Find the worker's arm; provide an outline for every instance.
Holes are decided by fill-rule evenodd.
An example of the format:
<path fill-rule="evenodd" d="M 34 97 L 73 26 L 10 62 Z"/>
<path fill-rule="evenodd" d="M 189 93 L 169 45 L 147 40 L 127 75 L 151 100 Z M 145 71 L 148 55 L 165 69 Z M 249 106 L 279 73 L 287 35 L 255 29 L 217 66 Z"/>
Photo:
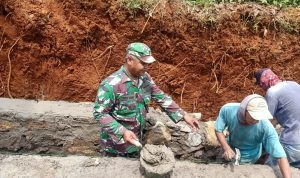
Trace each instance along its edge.
<path fill-rule="evenodd" d="M 122 139 L 125 132 L 126 131 L 128 131 L 125 127 L 115 120 L 110 114 L 114 106 L 115 101 L 115 97 L 114 95 L 112 86 L 111 86 L 106 83 L 101 85 L 98 90 L 96 99 L 94 107 L 94 111 L 93 113 L 94 117 L 99 123 L 102 130 L 102 133 L 106 133 L 103 135 L 109 135 L 112 140 L 117 143 L 118 142 Z M 132 133 L 128 133 L 127 135 L 132 135 Z M 129 139 L 133 136 L 128 136 Z"/>
<path fill-rule="evenodd" d="M 282 175 L 285 178 L 290 178 L 291 176 L 291 172 L 289 164 L 287 158 L 286 159 L 287 156 L 281 144 L 280 143 L 278 136 L 275 129 L 272 125 L 268 120 L 267 120 L 266 120 L 260 122 L 263 122 L 264 132 L 265 130 L 263 141 L 263 145 L 267 153 L 269 153 L 273 158 L 277 158 L 278 164 L 280 168 Z"/>
<path fill-rule="evenodd" d="M 191 126 L 194 131 L 198 129 L 199 129 L 199 124 L 197 120 L 198 119 L 196 119 L 187 113 L 186 112 L 183 118 L 186 123 Z"/>
<path fill-rule="evenodd" d="M 223 156 L 225 160 L 230 161 L 235 155 L 234 151 L 232 150 L 225 137 L 224 133 L 223 133 L 226 128 L 230 131 L 229 127 L 230 127 L 234 119 L 236 119 L 236 117 L 231 117 L 233 116 L 232 111 L 233 113 L 232 108 L 240 107 L 238 103 L 230 103 L 232 104 L 227 104 L 221 107 L 219 114 L 214 125 L 215 127 L 215 132 L 216 136 L 224 151 L 224 152 Z M 234 110 L 233 108 L 234 112 L 236 112 L 235 108 Z"/>
<path fill-rule="evenodd" d="M 268 93 L 265 97 L 266 100 L 268 105 L 268 108 L 271 114 L 274 116 L 276 111 L 278 109 L 278 105 L 279 101 L 277 98 L 278 97 L 275 97 L 269 94 Z M 273 126 L 276 127 L 277 123 L 278 125 L 278 120 L 274 117 L 274 118 L 270 120 Z"/>
<path fill-rule="evenodd" d="M 172 99 L 172 98 L 163 92 L 155 83 L 152 79 L 149 74 L 146 73 L 144 80 L 145 84 L 145 90 L 150 93 L 151 93 L 151 99 L 152 97 L 155 101 L 162 109 L 171 119 L 172 121 L 176 123 L 180 121 L 182 119 L 189 125 L 194 129 L 200 128 L 199 127 L 199 125 L 197 119 L 196 119 L 182 110 Z"/>
<path fill-rule="evenodd" d="M 283 177 L 284 178 L 291 178 L 291 171 L 288 161 L 286 157 L 282 157 L 277 159 L 280 170 Z"/>
<path fill-rule="evenodd" d="M 271 122 L 274 127 L 275 129 L 278 123 L 277 119 L 275 117 L 269 121 L 271 121 Z"/>
<path fill-rule="evenodd" d="M 233 159 L 235 155 L 234 151 L 231 148 L 227 142 L 225 136 L 223 132 L 221 132 L 215 131 L 216 135 L 217 138 L 220 143 L 222 148 L 223 148 L 224 152 L 223 156 L 225 160 L 229 161 Z"/>

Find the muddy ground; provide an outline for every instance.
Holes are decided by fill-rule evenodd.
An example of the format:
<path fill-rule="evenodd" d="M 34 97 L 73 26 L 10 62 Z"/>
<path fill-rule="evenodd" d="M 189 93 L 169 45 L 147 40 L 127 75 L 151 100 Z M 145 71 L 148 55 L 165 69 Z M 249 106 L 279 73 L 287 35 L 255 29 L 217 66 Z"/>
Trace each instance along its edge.
<path fill-rule="evenodd" d="M 95 157 L 73 156 L 64 157 L 29 155 L 4 155 L 0 154 L 0 177 L 13 177 L 24 178 L 35 177 L 52 178 L 56 177 L 58 178 L 63 177 L 65 178 L 98 177 L 104 178 L 143 177 L 139 170 L 140 164 L 138 160 L 133 158 L 111 158 Z M 224 178 L 276 178 L 280 177 L 278 170 L 274 168 L 275 171 L 270 167 L 262 165 L 242 165 L 238 166 L 217 164 L 198 164 L 187 161 L 176 161 L 171 177 L 174 178 L 193 177 L 206 178 L 206 177 L 215 178 L 223 177 Z M 296 178 L 300 176 L 300 171 L 292 168 L 292 176 Z"/>
<path fill-rule="evenodd" d="M 154 1 L 149 5 L 144 5 L 142 9 L 128 10 L 120 1 L 110 0 L 32 0 L 28 1 L 16 0 L 0 0 L 0 97 L 6 97 L 47 100 L 88 101 L 94 101 L 99 82 L 121 66 L 124 61 L 125 48 L 130 42 L 141 41 L 149 45 L 152 49 L 157 62 L 151 66 L 149 72 L 159 86 L 184 108 L 189 112 L 202 112 L 204 120 L 215 119 L 220 106 L 230 101 L 240 101 L 244 96 L 254 92 L 262 93 L 261 89 L 254 85 L 253 70 L 263 67 L 270 67 L 283 79 L 300 81 L 300 73 L 299 68 L 300 60 L 299 19 L 300 10 L 295 8 L 279 8 L 254 4 L 221 4 L 208 8 L 204 8 L 200 6 L 189 6 L 182 1 Z"/>

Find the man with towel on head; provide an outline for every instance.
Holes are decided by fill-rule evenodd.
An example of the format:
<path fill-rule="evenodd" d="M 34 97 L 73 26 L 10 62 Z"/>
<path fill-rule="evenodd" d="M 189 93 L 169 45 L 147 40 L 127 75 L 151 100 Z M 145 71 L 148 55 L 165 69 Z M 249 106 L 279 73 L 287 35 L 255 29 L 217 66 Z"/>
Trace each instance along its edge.
<path fill-rule="evenodd" d="M 300 168 L 300 86 L 297 82 L 293 81 L 284 81 L 280 80 L 278 76 L 269 68 L 259 69 L 255 74 L 256 82 L 266 93 L 265 98 L 267 102 L 269 111 L 275 117 L 272 121 L 274 127 L 279 123 L 283 129 L 280 136 L 280 141 L 287 155 L 288 160 L 291 166 L 298 168 Z M 272 164 L 277 163 L 271 156 L 267 164 Z"/>

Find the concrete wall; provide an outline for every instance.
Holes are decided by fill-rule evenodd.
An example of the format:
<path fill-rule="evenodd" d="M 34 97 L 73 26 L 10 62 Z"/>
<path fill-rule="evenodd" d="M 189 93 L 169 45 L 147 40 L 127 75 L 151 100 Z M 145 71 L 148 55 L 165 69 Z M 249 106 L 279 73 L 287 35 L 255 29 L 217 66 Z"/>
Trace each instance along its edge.
<path fill-rule="evenodd" d="M 99 151 L 99 127 L 92 115 L 93 103 L 72 103 L 61 101 L 41 101 L 14 99 L 0 98 L 0 151 L 5 151 L 33 153 L 73 154 L 96 155 Z M 184 159 L 190 157 L 205 159 L 216 157 L 216 140 L 213 127 L 213 123 L 208 122 L 206 123 L 201 122 L 199 131 L 194 132 L 184 121 L 174 124 L 166 114 L 152 108 L 150 108 L 146 121 L 146 125 L 145 142 L 152 144 L 165 144 L 169 146 L 177 157 Z M 198 119 L 202 115 L 198 113 Z M 155 123 L 159 121 L 160 126 Z"/>
<path fill-rule="evenodd" d="M 72 103 L 61 101 L 39 101 L 15 99 L 0 98 L 0 150 L 7 151 L 37 153 L 76 153 L 88 155 L 92 155 L 97 154 L 99 136 L 98 136 L 99 128 L 97 122 L 93 119 L 92 112 L 92 103 Z"/>

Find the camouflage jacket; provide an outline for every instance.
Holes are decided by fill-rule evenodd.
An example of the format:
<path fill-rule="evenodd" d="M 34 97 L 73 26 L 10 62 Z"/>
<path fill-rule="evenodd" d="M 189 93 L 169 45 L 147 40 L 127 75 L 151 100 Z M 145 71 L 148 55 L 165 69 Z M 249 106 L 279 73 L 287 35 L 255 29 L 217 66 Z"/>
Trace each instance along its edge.
<path fill-rule="evenodd" d="M 136 147 L 128 143 L 125 143 L 122 136 L 126 130 L 132 130 L 139 138 L 140 132 L 144 127 L 144 120 L 146 116 L 148 104 L 149 104 L 151 99 L 154 99 L 157 104 L 163 109 L 172 120 L 176 123 L 183 118 L 184 112 L 174 101 L 161 90 L 158 87 L 151 78 L 149 74 L 146 73 L 138 79 L 139 81 L 135 83 L 127 74 L 124 65 L 120 69 L 108 77 L 101 83 L 97 93 L 97 95 L 94 107 L 94 117 L 100 124 L 100 139 L 101 145 L 106 152 L 122 154 L 131 153 L 138 151 Z"/>

